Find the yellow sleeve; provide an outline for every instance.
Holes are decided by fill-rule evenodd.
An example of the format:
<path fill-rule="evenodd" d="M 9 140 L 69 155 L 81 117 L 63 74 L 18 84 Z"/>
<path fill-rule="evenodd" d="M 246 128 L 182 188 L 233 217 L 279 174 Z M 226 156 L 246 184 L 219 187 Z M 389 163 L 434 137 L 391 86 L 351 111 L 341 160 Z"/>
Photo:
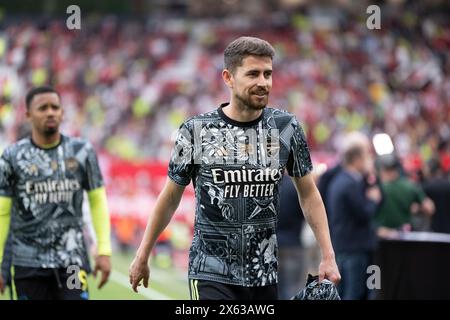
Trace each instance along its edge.
<path fill-rule="evenodd" d="M 4 249 L 8 234 L 9 230 L 11 214 L 12 201 L 13 200 L 9 197 L 0 196 L 0 267 L 2 262 L 4 251 Z"/>
<path fill-rule="evenodd" d="M 97 251 L 98 255 L 104 255 L 109 256 L 112 254 L 111 243 L 110 234 L 111 236 L 110 224 L 110 220 L 108 208 L 107 203 L 106 191 L 104 187 L 99 188 L 88 191 L 88 197 L 93 224 L 97 239 Z"/>

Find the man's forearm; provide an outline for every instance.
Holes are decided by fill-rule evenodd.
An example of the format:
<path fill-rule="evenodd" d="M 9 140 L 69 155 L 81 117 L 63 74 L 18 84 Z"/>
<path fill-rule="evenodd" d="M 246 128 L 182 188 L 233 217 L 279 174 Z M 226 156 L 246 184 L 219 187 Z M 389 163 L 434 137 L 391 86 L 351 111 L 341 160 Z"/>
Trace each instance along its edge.
<path fill-rule="evenodd" d="M 8 234 L 10 225 L 10 219 L 11 213 L 10 215 L 12 204 L 12 199 L 8 197 L 4 197 L 0 196 L 0 267 L 3 257 L 4 249 Z"/>
<path fill-rule="evenodd" d="M 305 216 L 305 218 L 313 231 L 318 242 L 321 250 L 322 256 L 325 259 L 330 258 L 334 258 L 334 251 L 331 242 L 327 217 L 324 205 L 320 195 L 318 191 L 314 191 L 316 192 L 311 192 L 307 197 L 299 198 L 301 206 Z"/>
<path fill-rule="evenodd" d="M 98 255 L 102 255 L 111 256 L 112 253 L 110 237 L 110 223 L 109 212 L 107 204 L 107 200 L 106 191 L 104 187 L 99 188 L 95 189 L 88 192 L 88 196 L 92 219 L 93 224 L 96 235 L 97 241 L 97 250 Z"/>

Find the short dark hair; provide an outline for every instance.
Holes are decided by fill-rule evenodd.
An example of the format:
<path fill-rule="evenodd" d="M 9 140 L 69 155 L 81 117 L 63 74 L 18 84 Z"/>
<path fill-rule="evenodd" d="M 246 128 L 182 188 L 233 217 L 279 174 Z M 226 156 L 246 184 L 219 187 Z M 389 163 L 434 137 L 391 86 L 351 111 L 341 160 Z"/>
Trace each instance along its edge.
<path fill-rule="evenodd" d="M 224 52 L 224 65 L 230 72 L 234 72 L 237 67 L 242 65 L 243 59 L 250 55 L 253 55 L 263 57 L 269 57 L 273 59 L 275 52 L 274 48 L 266 41 L 255 37 L 251 37 L 245 36 L 246 37 L 241 37 L 231 42 L 226 48 Z"/>
<path fill-rule="evenodd" d="M 433 157 L 427 162 L 429 173 L 433 176 L 439 175 L 443 173 L 442 167 L 441 165 L 441 161 L 439 158 Z"/>
<path fill-rule="evenodd" d="M 56 93 L 59 97 L 59 94 L 53 87 L 49 86 L 38 86 L 40 87 L 35 87 L 29 90 L 26 96 L 26 107 L 28 111 L 30 109 L 31 103 L 35 95 L 41 94 L 44 93 Z"/>
<path fill-rule="evenodd" d="M 359 144 L 351 147 L 347 150 L 345 152 L 343 156 L 343 161 L 345 165 L 350 165 L 354 163 L 356 159 L 360 158 L 363 154 L 364 150 L 364 146 Z"/>
<path fill-rule="evenodd" d="M 401 168 L 401 164 L 400 160 L 396 154 L 390 153 L 392 154 L 387 154 L 379 156 L 379 163 L 380 169 L 387 171 L 397 171 Z"/>

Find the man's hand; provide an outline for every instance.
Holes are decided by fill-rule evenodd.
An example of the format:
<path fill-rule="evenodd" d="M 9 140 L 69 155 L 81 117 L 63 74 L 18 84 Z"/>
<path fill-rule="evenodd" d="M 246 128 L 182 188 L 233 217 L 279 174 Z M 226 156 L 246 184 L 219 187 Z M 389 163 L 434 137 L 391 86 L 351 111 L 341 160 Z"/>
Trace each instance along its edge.
<path fill-rule="evenodd" d="M 423 213 L 427 216 L 432 216 L 435 212 L 435 205 L 433 201 L 431 199 L 427 197 L 428 198 L 425 198 L 421 205 L 421 209 Z"/>
<path fill-rule="evenodd" d="M 319 282 L 320 282 L 325 279 L 327 279 L 334 283 L 336 285 L 338 284 L 341 279 L 341 275 L 340 274 L 335 260 L 334 257 L 332 258 L 323 258 L 319 266 Z"/>
<path fill-rule="evenodd" d="M 0 272 L 0 294 L 3 295 L 5 290 L 5 282 Z"/>
<path fill-rule="evenodd" d="M 395 229 L 381 226 L 377 228 L 377 236 L 382 239 L 394 239 L 398 237 L 399 235 L 399 231 Z M 407 232 L 407 231 L 411 231 L 411 225 L 409 224 L 404 224 L 402 227 L 402 231 Z"/>
<path fill-rule="evenodd" d="M 382 194 L 378 186 L 374 185 L 374 186 L 369 187 L 366 192 L 366 194 L 367 198 L 368 198 L 376 203 L 378 203 L 380 202 L 382 198 Z"/>
<path fill-rule="evenodd" d="M 140 284 L 141 280 L 143 280 L 143 284 L 146 289 L 148 286 L 149 277 L 150 271 L 147 261 L 143 261 L 143 260 L 136 257 L 130 266 L 129 271 L 130 283 L 132 287 L 132 288 L 136 293 L 138 292 L 137 287 L 141 285 Z"/>
<path fill-rule="evenodd" d="M 93 274 L 94 278 L 96 278 L 98 270 L 102 273 L 101 280 L 98 286 L 98 289 L 100 289 L 107 283 L 111 270 L 111 261 L 109 256 L 102 255 L 98 255 L 95 260 L 95 268 Z"/>

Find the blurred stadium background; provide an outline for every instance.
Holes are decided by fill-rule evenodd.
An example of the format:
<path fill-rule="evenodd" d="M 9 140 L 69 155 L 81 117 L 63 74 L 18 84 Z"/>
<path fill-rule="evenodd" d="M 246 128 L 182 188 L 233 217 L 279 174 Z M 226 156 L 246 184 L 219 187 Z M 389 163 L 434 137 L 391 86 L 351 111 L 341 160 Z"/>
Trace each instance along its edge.
<path fill-rule="evenodd" d="M 254 35 L 269 40 L 277 50 L 274 66 L 274 84 L 270 104 L 293 112 L 304 124 L 315 165 L 323 170 L 336 162 L 336 152 L 346 131 L 358 130 L 372 136 L 383 131 L 390 136 L 407 171 L 413 179 L 419 179 L 424 164 L 433 157 L 440 157 L 443 170 L 450 170 L 450 7 L 448 1 L 392 1 L 224 0 L 70 1 L 62 0 L 22 1 L 0 1 L 0 151 L 27 132 L 24 95 L 31 86 L 51 83 L 61 94 L 66 116 L 62 131 L 68 134 L 83 136 L 94 144 L 98 151 L 107 186 L 112 221 L 115 253 L 112 280 L 100 293 L 91 283 L 92 299 L 132 299 L 143 298 L 178 299 L 189 298 L 186 274 L 187 254 L 193 226 L 194 199 L 192 185 L 188 189 L 172 222 L 161 238 L 155 252 L 151 288 L 136 296 L 128 287 L 127 270 L 155 200 L 164 182 L 174 133 L 185 118 L 211 109 L 228 99 L 228 92 L 221 79 L 223 48 L 233 39 L 242 35 Z M 381 30 L 368 30 L 366 7 L 375 3 L 381 7 Z M 81 7 L 81 30 L 68 30 L 66 8 L 73 3 Z"/>

